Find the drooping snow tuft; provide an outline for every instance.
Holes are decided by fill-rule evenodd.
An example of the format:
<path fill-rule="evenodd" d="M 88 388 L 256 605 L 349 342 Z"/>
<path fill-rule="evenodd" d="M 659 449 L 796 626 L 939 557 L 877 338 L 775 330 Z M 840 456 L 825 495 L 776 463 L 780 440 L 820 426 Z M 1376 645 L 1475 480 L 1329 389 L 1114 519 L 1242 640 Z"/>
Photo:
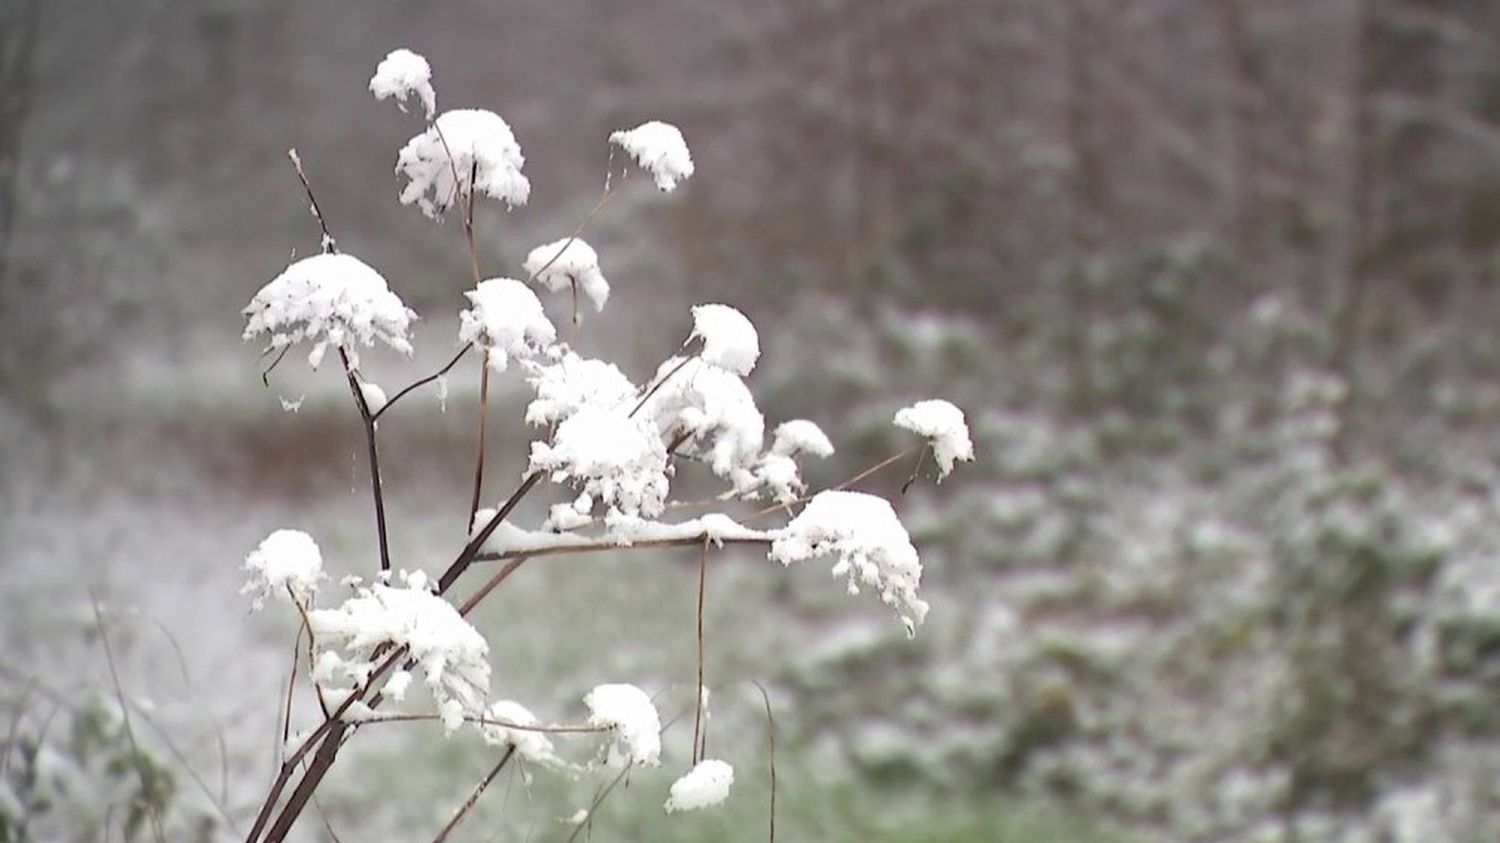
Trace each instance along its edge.
<path fill-rule="evenodd" d="M 402 111 L 406 111 L 406 102 L 409 96 L 415 95 L 421 100 L 427 119 L 431 119 L 435 111 L 435 92 L 431 84 L 432 71 L 429 64 L 423 56 L 405 48 L 399 48 L 389 53 L 378 65 L 375 73 L 369 81 L 369 89 L 378 101 L 393 97 Z"/>
<path fill-rule="evenodd" d="M 684 433 L 690 437 L 683 447 L 684 453 L 704 458 L 714 473 L 739 488 L 753 485 L 753 470 L 760 453 L 764 435 L 764 418 L 757 407 L 752 395 L 739 376 L 725 369 L 711 365 L 698 358 L 673 357 L 661 364 L 652 382 L 659 385 L 642 407 L 641 415 L 653 420 L 658 429 L 669 435 Z"/>
<path fill-rule="evenodd" d="M 515 701 L 504 700 L 493 703 L 483 716 L 486 721 L 480 728 L 486 742 L 500 746 L 514 746 L 521 759 L 552 767 L 563 767 L 567 764 L 555 754 L 553 744 L 545 733 L 533 729 L 515 728 L 536 725 L 538 721 L 531 711 Z"/>
<path fill-rule="evenodd" d="M 808 420 L 799 419 L 788 421 L 778 425 L 773 434 L 772 454 L 784 456 L 794 456 L 803 452 L 823 459 L 833 455 L 834 447 L 829 439 L 817 424 Z"/>
<path fill-rule="evenodd" d="M 249 318 L 242 337 L 247 340 L 267 333 L 270 338 L 269 350 L 279 350 L 305 339 L 314 342 L 308 363 L 316 369 L 329 345 L 344 349 L 357 364 L 356 343 L 371 347 L 377 339 L 401 353 L 412 354 L 408 331 L 416 315 L 390 290 L 385 279 L 371 267 L 349 254 L 321 254 L 295 261 L 256 294 L 242 312 Z"/>
<path fill-rule="evenodd" d="M 760 353 L 757 331 L 749 319 L 737 309 L 724 304 L 707 304 L 692 307 L 694 325 L 690 338 L 703 339 L 704 348 L 700 355 L 703 360 L 743 376 L 748 375 L 753 369 Z"/>
<path fill-rule="evenodd" d="M 629 130 L 614 131 L 610 136 L 610 142 L 618 145 L 633 157 L 640 166 L 651 174 L 660 190 L 670 192 L 682 181 L 694 174 L 694 166 L 688 148 L 679 129 L 674 125 L 659 121 L 649 121 Z"/>
<path fill-rule="evenodd" d="M 635 400 L 637 389 L 614 364 L 601 360 L 581 358 L 569 351 L 557 361 L 533 367 L 527 378 L 537 396 L 527 407 L 525 419 L 531 425 L 545 425 L 559 422 L 587 407 L 609 409 Z"/>
<path fill-rule="evenodd" d="M 924 400 L 900 410 L 894 418 L 894 424 L 928 438 L 939 466 L 939 481 L 952 471 L 955 460 L 973 461 L 974 451 L 966 421 L 962 410 L 944 399 Z"/>
<path fill-rule="evenodd" d="M 816 495 L 804 510 L 785 527 L 771 545 L 769 557 L 785 564 L 828 555 L 836 557 L 832 572 L 835 577 L 846 576 L 850 594 L 858 594 L 861 584 L 876 589 L 883 601 L 895 609 L 912 636 L 924 619 L 929 607 L 917 595 L 923 568 L 907 532 L 886 500 L 870 494 L 846 491 L 825 491 Z"/>
<path fill-rule="evenodd" d="M 660 737 L 661 727 L 658 713 L 649 696 L 636 686 L 628 684 L 605 684 L 594 687 L 583 699 L 590 712 L 590 725 L 613 728 L 616 732 L 615 739 L 605 749 L 605 764 L 614 767 L 633 765 L 658 766 L 660 757 L 661 745 Z"/>
<path fill-rule="evenodd" d="M 610 288 L 599 266 L 599 259 L 595 250 L 583 239 L 572 236 L 539 246 L 531 250 L 523 265 L 523 271 L 553 292 L 567 291 L 575 284 L 589 297 L 597 311 L 601 311 L 609 296 Z"/>
<path fill-rule="evenodd" d="M 655 426 L 643 417 L 630 417 L 625 409 L 589 407 L 576 412 L 560 424 L 551 443 L 532 442 L 529 470 L 547 472 L 554 482 L 573 481 L 579 485 L 584 495 L 604 502 L 612 512 L 650 517 L 661 512 L 668 489 L 669 464 L 665 447 Z"/>
<path fill-rule="evenodd" d="M 715 806 L 727 799 L 734 780 L 734 769 L 726 762 L 716 759 L 704 759 L 671 785 L 669 798 L 664 806 L 667 813 L 694 810 Z"/>
<path fill-rule="evenodd" d="M 510 357 L 527 358 L 556 341 L 556 329 L 545 314 L 542 305 L 530 288 L 518 280 L 506 278 L 493 278 L 481 282 L 476 288 L 465 293 L 472 306 L 460 312 L 460 341 L 474 343 L 488 352 L 489 365 L 496 371 L 505 371 Z"/>
<path fill-rule="evenodd" d="M 244 594 L 252 594 L 252 606 L 257 611 L 262 609 L 267 598 L 272 595 L 288 595 L 304 606 L 309 605 L 317 590 L 319 581 L 325 578 L 320 551 L 313 539 L 306 533 L 298 530 L 278 529 L 261 542 L 258 547 L 247 556 L 242 568 L 251 574 L 240 592 Z"/>
<path fill-rule="evenodd" d="M 531 186 L 522 171 L 524 157 L 509 125 L 495 113 L 486 110 L 462 109 L 444 112 L 427 131 L 410 139 L 399 153 L 395 172 L 409 180 L 400 193 L 400 202 L 406 206 L 415 202 L 428 217 L 436 219 L 458 200 L 467 198 L 472 189 L 512 206 L 525 205 Z"/>
<path fill-rule="evenodd" d="M 487 641 L 445 600 L 433 593 L 423 572 L 401 572 L 399 587 L 381 582 L 360 588 L 338 608 L 308 612 L 311 629 L 322 647 L 341 647 L 345 673 L 356 683 L 362 682 L 387 655 L 381 648 L 385 643 L 409 648 L 409 657 L 417 662 L 436 702 L 446 731 L 451 734 L 467 717 L 482 714 L 490 676 Z"/>

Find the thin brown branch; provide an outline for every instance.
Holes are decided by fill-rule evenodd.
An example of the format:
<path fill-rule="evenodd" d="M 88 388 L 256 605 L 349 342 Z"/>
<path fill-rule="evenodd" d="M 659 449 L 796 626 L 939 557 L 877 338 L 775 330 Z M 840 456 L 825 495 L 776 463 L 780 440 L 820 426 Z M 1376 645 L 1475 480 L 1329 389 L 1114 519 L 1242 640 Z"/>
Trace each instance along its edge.
<path fill-rule="evenodd" d="M 345 349 L 340 347 L 339 352 L 348 383 L 360 414 L 366 437 L 371 480 L 375 511 L 381 570 L 389 570 L 391 566 L 387 529 L 374 416 L 365 397 L 358 374 L 352 365 Z"/>
<path fill-rule="evenodd" d="M 692 750 L 692 764 L 698 763 L 706 752 L 706 736 L 700 737 L 703 718 L 704 658 L 704 614 L 709 540 L 705 539 L 701 544 L 696 611 L 696 677 L 694 711 L 694 726 Z"/>
<path fill-rule="evenodd" d="M 372 420 L 378 421 L 381 416 L 401 399 L 414 390 L 446 375 L 473 347 L 472 343 L 466 343 L 449 362 L 436 372 L 418 380 L 405 387 L 388 400 L 386 404 L 378 411 L 373 414 Z"/>
<path fill-rule="evenodd" d="M 697 358 L 691 357 L 683 357 L 677 365 L 654 383 L 638 401 L 629 414 L 631 418 L 643 408 L 647 401 L 658 391 L 676 374 L 680 371 L 690 362 Z M 686 342 L 683 347 L 686 348 Z"/>
<path fill-rule="evenodd" d="M 615 539 L 600 539 L 533 549 L 505 551 L 498 553 L 482 553 L 475 556 L 476 561 L 490 561 L 513 560 L 525 558 L 659 548 L 696 546 L 707 541 L 725 545 L 750 544 L 768 544 L 774 539 L 770 536 L 718 537 L 706 532 L 687 536 L 662 539 L 624 541 Z"/>
<path fill-rule="evenodd" d="M 463 716 L 464 722 L 482 726 L 496 726 L 514 730 L 553 734 L 589 734 L 609 731 L 616 727 L 584 724 L 518 724 L 507 720 L 475 716 Z M 435 713 L 393 713 L 364 718 L 354 721 L 353 725 L 360 727 L 373 724 L 409 722 L 442 722 L 442 715 Z"/>
<path fill-rule="evenodd" d="M 262 371 L 261 376 L 264 387 L 269 388 L 269 374 L 276 369 L 290 350 L 291 345 L 284 345 L 275 359 L 266 369 Z M 269 353 L 270 349 L 268 348 L 265 353 Z"/>
<path fill-rule="evenodd" d="M 512 575 L 520 566 L 526 562 L 529 556 L 523 555 L 513 559 L 465 601 L 459 609 L 460 616 L 466 616 L 496 588 Z"/>
<path fill-rule="evenodd" d="M 883 460 L 835 486 L 831 490 L 844 490 L 866 478 L 903 459 L 911 454 L 912 449 L 906 449 Z M 802 497 L 786 503 L 779 503 L 759 510 L 752 514 L 749 518 L 758 518 L 811 500 L 816 494 Z"/>
<path fill-rule="evenodd" d="M 300 158 L 296 150 L 293 148 L 288 150 L 288 155 L 304 188 L 310 203 L 310 210 L 320 227 L 322 234 L 322 249 L 324 253 L 335 254 L 339 252 L 335 240 L 331 234 L 317 199 L 306 175 Z"/>
<path fill-rule="evenodd" d="M 751 682 L 760 693 L 763 699 L 767 721 L 767 731 L 770 777 L 769 833 L 768 837 L 769 843 L 774 843 L 775 839 L 776 806 L 777 790 L 777 778 L 775 758 L 775 723 L 771 703 L 768 692 L 759 681 L 751 680 Z"/>
<path fill-rule="evenodd" d="M 528 276 L 528 283 L 534 280 L 554 264 L 581 235 L 585 228 L 603 207 L 611 195 L 611 189 L 607 186 L 593 207 L 579 224 L 567 240 L 548 261 Z"/>
<path fill-rule="evenodd" d="M 474 519 L 478 509 L 482 493 L 484 469 L 486 454 L 487 413 L 490 372 L 489 354 L 486 350 L 482 357 L 480 379 L 477 448 L 473 477 L 473 484 L 471 502 L 464 528 L 464 534 L 468 535 L 474 528 Z"/>
<path fill-rule="evenodd" d="M 538 483 L 542 476 L 541 472 L 532 472 L 526 476 L 517 488 L 490 519 L 469 541 L 438 580 L 438 594 L 444 594 L 472 563 L 485 543 L 502 522 L 519 503 L 522 498 Z"/>
<path fill-rule="evenodd" d="M 476 787 L 465 802 L 442 829 L 433 839 L 433 843 L 443 843 L 452 832 L 472 810 L 480 797 L 515 754 L 516 748 L 513 744 L 507 750 L 499 761 Z"/>
<path fill-rule="evenodd" d="M 574 843 L 582 832 L 591 822 L 594 814 L 602 803 L 626 776 L 631 771 L 631 766 L 627 765 L 622 769 L 610 783 L 597 794 L 586 811 L 584 819 L 576 825 L 574 831 L 567 839 L 567 843 Z"/>

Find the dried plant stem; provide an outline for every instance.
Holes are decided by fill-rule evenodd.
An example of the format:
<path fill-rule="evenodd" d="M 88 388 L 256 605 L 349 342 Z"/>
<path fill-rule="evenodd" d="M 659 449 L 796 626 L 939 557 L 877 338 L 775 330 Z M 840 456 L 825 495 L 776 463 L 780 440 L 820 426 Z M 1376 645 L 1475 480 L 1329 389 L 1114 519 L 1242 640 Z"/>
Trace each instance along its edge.
<path fill-rule="evenodd" d="M 631 418 L 643 408 L 647 401 L 658 391 L 675 375 L 679 372 L 690 362 L 697 358 L 691 357 L 683 357 L 677 365 L 663 376 L 655 381 L 651 386 L 642 396 L 629 414 Z"/>
<path fill-rule="evenodd" d="M 514 730 L 553 734 L 589 734 L 609 731 L 615 727 L 583 724 L 532 724 L 524 725 L 492 718 L 465 716 L 463 721 L 482 726 L 496 726 Z M 354 725 L 361 727 L 373 724 L 407 722 L 442 721 L 442 716 L 438 714 L 397 713 L 364 718 L 356 721 Z"/>
<path fill-rule="evenodd" d="M 706 751 L 706 736 L 702 734 L 704 673 L 704 614 L 709 540 L 705 539 L 701 544 L 696 611 L 696 674 L 694 716 L 694 728 L 691 761 L 695 764 L 701 760 Z"/>
<path fill-rule="evenodd" d="M 539 482 L 542 476 L 541 472 L 531 472 L 489 520 L 469 541 L 438 580 L 438 594 L 444 594 L 476 558 L 482 546 L 527 493 Z"/>
<path fill-rule="evenodd" d="M 472 810 L 480 797 L 515 754 L 516 749 L 513 744 L 507 750 L 500 760 L 478 784 L 465 802 L 433 839 L 433 843 L 443 843 L 452 832 Z"/>
<path fill-rule="evenodd" d="M 891 456 L 847 479 L 830 490 L 844 490 L 870 476 L 909 456 L 913 449 L 909 448 Z M 766 507 L 753 513 L 749 518 L 759 518 L 788 508 L 792 506 L 810 501 L 815 495 L 800 497 L 795 500 Z"/>
<path fill-rule="evenodd" d="M 335 254 L 339 252 L 335 240 L 331 234 L 317 199 L 306 175 L 299 155 L 293 147 L 288 150 L 288 155 L 310 202 L 310 210 L 320 227 L 322 235 L 322 249 L 324 253 Z"/>
<path fill-rule="evenodd" d="M 482 494 L 484 467 L 486 454 L 487 412 L 490 371 L 489 360 L 489 353 L 486 349 L 482 356 L 480 379 L 477 446 L 471 502 L 464 530 L 467 536 L 472 530 Z"/>
<path fill-rule="evenodd" d="M 374 501 L 381 570 L 387 570 L 391 568 L 386 519 L 379 462 L 375 420 L 366 400 L 357 371 L 352 365 L 345 348 L 340 347 L 339 352 L 349 385 L 362 421 L 366 437 L 373 497 Z"/>
<path fill-rule="evenodd" d="M 587 226 L 605 205 L 611 194 L 611 189 L 607 185 L 600 197 L 594 205 L 567 240 L 548 261 L 528 276 L 528 282 L 533 281 L 554 264 L 581 235 Z"/>
<path fill-rule="evenodd" d="M 776 806 L 777 792 L 777 777 L 775 757 L 775 722 L 771 703 L 768 692 L 759 681 L 750 680 L 762 696 L 767 720 L 767 732 L 769 763 L 770 789 L 769 824 L 768 843 L 774 843 L 775 839 Z"/>
<path fill-rule="evenodd" d="M 466 343 L 451 360 L 435 373 L 420 379 L 405 387 L 388 400 L 385 406 L 373 414 L 373 419 L 377 420 L 388 410 L 409 393 L 418 388 L 442 377 L 448 373 L 473 347 L 473 343 Z"/>
<path fill-rule="evenodd" d="M 627 544 L 613 539 L 586 540 L 575 543 L 534 549 L 506 551 L 498 553 L 481 553 L 475 557 L 476 561 L 494 561 L 527 559 L 535 557 L 574 555 L 614 551 L 627 551 L 660 548 L 698 546 L 706 541 L 719 545 L 767 545 L 774 539 L 770 536 L 758 537 L 718 537 L 705 532 L 694 535 L 664 539 L 634 540 Z"/>
<path fill-rule="evenodd" d="M 574 843 L 583 830 L 591 822 L 593 815 L 602 803 L 626 776 L 632 768 L 628 765 L 621 770 L 609 784 L 598 793 L 591 803 L 582 822 L 578 823 L 573 832 L 567 839 L 567 843 Z"/>

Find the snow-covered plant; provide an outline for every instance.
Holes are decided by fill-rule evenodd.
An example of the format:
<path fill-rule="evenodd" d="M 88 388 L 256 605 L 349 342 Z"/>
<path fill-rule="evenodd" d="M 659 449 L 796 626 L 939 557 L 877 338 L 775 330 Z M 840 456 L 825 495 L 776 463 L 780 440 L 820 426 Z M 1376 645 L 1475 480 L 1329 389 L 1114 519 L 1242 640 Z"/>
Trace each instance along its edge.
<path fill-rule="evenodd" d="M 729 545 L 752 545 L 783 565 L 826 558 L 851 594 L 868 588 L 893 609 L 912 636 L 930 609 L 919 595 L 923 570 L 918 553 L 890 502 L 849 488 L 875 469 L 808 497 L 801 459 L 831 456 L 834 444 L 816 423 L 800 418 L 779 423 L 766 445 L 766 421 L 747 382 L 762 353 L 759 331 L 742 311 L 719 302 L 694 307 L 654 373 L 637 382 L 608 360 L 584 356 L 576 306 L 580 291 L 601 311 L 611 294 L 596 251 L 577 232 L 531 250 L 520 269 L 527 279 L 482 276 L 474 240 L 475 198 L 481 194 L 518 207 L 531 191 L 519 145 L 506 121 L 489 110 L 459 109 L 437 115 L 430 67 L 423 57 L 403 48 L 382 60 L 368 86 L 377 99 L 420 100 L 430 124 L 398 151 L 399 199 L 436 218 L 455 206 L 462 208 L 473 284 L 459 313 L 458 353 L 441 371 L 390 395 L 368 378 L 356 350 L 377 341 L 410 355 L 409 327 L 416 318 L 374 269 L 337 248 L 300 161 L 292 155 L 322 232 L 322 254 L 296 261 L 251 298 L 245 338 L 268 335 L 270 352 L 308 341 L 313 366 L 335 348 L 366 433 L 379 558 L 362 576 L 344 578 L 352 593 L 338 601 L 326 597 L 323 555 L 309 533 L 276 529 L 244 560 L 254 606 L 280 596 L 296 610 L 305 640 L 308 675 L 324 719 L 292 741 L 246 840 L 281 842 L 348 740 L 371 723 L 418 719 L 438 720 L 448 736 L 474 735 L 505 754 L 439 836 L 461 822 L 493 775 L 512 759 L 537 768 L 574 772 L 600 767 L 626 772 L 672 760 L 664 751 L 661 699 L 671 699 L 669 682 L 654 696 L 635 683 L 600 683 L 582 696 L 587 715 L 575 723 L 544 722 L 522 703 L 503 697 L 505 671 L 492 669 L 489 643 L 466 616 L 528 559 L 606 551 L 656 552 L 680 546 L 700 553 L 698 650 L 689 769 L 669 788 L 667 813 L 715 806 L 728 798 L 735 774 L 728 761 L 707 758 L 701 733 L 709 690 L 703 683 L 702 593 L 710 555 Z M 480 351 L 479 443 L 467 529 L 451 558 L 410 560 L 400 570 L 393 566 L 380 472 L 377 420 L 418 387 L 438 382 L 474 350 Z M 534 394 L 523 414 L 535 432 L 521 482 L 494 507 L 483 507 L 488 377 L 516 368 Z M 692 159 L 679 128 L 653 120 L 609 136 L 667 192 L 693 174 Z M 943 476 L 974 454 L 963 412 L 944 401 L 927 401 L 901 411 L 895 423 L 924 436 Z M 672 501 L 673 480 L 697 461 L 726 488 L 708 501 Z M 531 283 L 571 295 L 575 330 L 563 341 Z M 525 527 L 514 516 L 519 502 L 542 483 L 552 484 L 554 501 L 543 523 Z M 477 563 L 507 561 L 462 604 L 453 600 L 451 589 Z M 556 742 L 592 738 L 593 752 L 569 753 Z M 718 509 L 695 517 L 664 518 L 677 509 L 707 505 Z"/>

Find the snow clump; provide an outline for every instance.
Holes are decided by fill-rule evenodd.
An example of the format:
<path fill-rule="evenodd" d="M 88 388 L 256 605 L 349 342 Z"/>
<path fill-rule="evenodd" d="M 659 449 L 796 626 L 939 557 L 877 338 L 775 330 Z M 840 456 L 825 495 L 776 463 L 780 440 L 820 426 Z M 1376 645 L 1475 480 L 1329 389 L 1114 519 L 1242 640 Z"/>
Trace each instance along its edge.
<path fill-rule="evenodd" d="M 489 365 L 496 371 L 505 371 L 510 357 L 527 358 L 549 346 L 556 340 L 556 329 L 545 314 L 542 305 L 530 288 L 518 280 L 506 278 L 493 278 L 481 282 L 475 289 L 464 292 L 472 306 L 460 312 L 460 341 L 476 344 L 488 352 Z"/>
<path fill-rule="evenodd" d="M 591 713 L 588 721 L 591 725 L 610 728 L 616 731 L 616 738 L 605 748 L 605 763 L 613 768 L 633 765 L 658 766 L 661 748 L 659 715 L 650 698 L 638 687 L 628 684 L 604 684 L 594 687 L 583 699 Z"/>
<path fill-rule="evenodd" d="M 531 444 L 529 471 L 548 473 L 554 482 L 574 481 L 582 487 L 582 493 L 575 505 L 580 514 L 587 514 L 595 498 L 604 502 L 612 512 L 653 517 L 662 511 L 668 490 L 669 463 L 665 447 L 656 428 L 647 419 L 630 417 L 623 409 L 590 408 L 574 413 L 560 424 L 551 443 L 538 441 Z"/>
<path fill-rule="evenodd" d="M 724 304 L 707 304 L 693 307 L 691 311 L 694 323 L 690 338 L 702 339 L 705 347 L 699 356 L 705 361 L 745 377 L 753 370 L 760 353 L 757 331 L 749 319 L 737 309 Z"/>
<path fill-rule="evenodd" d="M 800 453 L 804 453 L 821 458 L 832 456 L 835 451 L 831 441 L 816 423 L 803 419 L 796 419 L 779 424 L 773 434 L 772 454 L 782 456 L 794 456 Z"/>
<path fill-rule="evenodd" d="M 972 461 L 974 457 L 974 450 L 963 412 L 950 402 L 939 399 L 918 402 L 897 412 L 893 422 L 896 426 L 909 430 L 927 438 L 932 446 L 934 455 L 939 465 L 939 481 L 952 471 L 955 460 Z"/>
<path fill-rule="evenodd" d="M 529 180 L 521 171 L 525 159 L 510 127 L 499 115 L 487 110 L 461 109 L 444 112 L 425 132 L 410 139 L 399 153 L 395 173 L 409 179 L 399 195 L 402 205 L 416 204 L 430 218 L 436 220 L 458 199 L 467 197 L 474 190 L 513 207 L 526 204 L 530 190 Z"/>
<path fill-rule="evenodd" d="M 413 353 L 407 332 L 416 315 L 402 303 L 379 273 L 359 259 L 347 254 L 321 254 L 295 261 L 256 294 L 242 312 L 248 319 L 242 338 L 248 340 L 267 333 L 270 337 L 268 351 L 282 349 L 305 339 L 314 342 L 307 361 L 316 369 L 330 344 L 344 350 L 357 366 L 354 342 L 372 347 L 377 339 L 405 355 Z"/>
<path fill-rule="evenodd" d="M 769 557 L 785 565 L 827 555 L 837 557 L 831 574 L 846 577 L 850 594 L 858 594 L 862 584 L 876 589 L 883 601 L 895 609 L 905 625 L 910 637 L 928 613 L 928 604 L 917 596 L 923 569 L 907 532 L 886 499 L 865 493 L 833 490 L 818 493 L 803 511 L 785 527 L 771 545 Z"/>
<path fill-rule="evenodd" d="M 341 671 L 356 683 L 363 683 L 387 654 L 381 647 L 387 644 L 408 648 L 409 657 L 417 662 L 434 697 L 446 732 L 450 734 L 461 725 L 465 717 L 482 714 L 490 680 L 487 641 L 448 602 L 434 593 L 424 572 L 400 572 L 400 586 L 379 582 L 360 588 L 338 608 L 308 612 L 309 627 L 322 646 L 342 646 Z"/>
<path fill-rule="evenodd" d="M 754 469 L 760 455 L 765 423 L 751 393 L 739 376 L 728 370 L 707 363 L 699 358 L 673 357 L 662 363 L 652 381 L 658 387 L 642 407 L 642 415 L 653 420 L 663 433 L 681 432 L 689 437 L 683 450 L 689 455 L 704 458 L 716 476 L 728 480 L 738 489 L 754 485 Z"/>
<path fill-rule="evenodd" d="M 435 92 L 431 84 L 432 71 L 428 62 L 423 56 L 405 48 L 399 48 L 389 53 L 378 65 L 375 73 L 369 81 L 369 89 L 378 101 L 394 97 L 401 110 L 405 111 L 407 98 L 414 95 L 422 102 L 426 118 L 430 120 L 435 112 Z"/>
<path fill-rule="evenodd" d="M 723 802 L 728 796 L 733 783 L 734 773 L 732 766 L 726 762 L 716 759 L 704 759 L 671 785 L 669 798 L 664 806 L 667 813 L 694 810 L 715 806 Z"/>
<path fill-rule="evenodd" d="M 514 746 L 520 758 L 551 767 L 563 767 L 567 764 L 555 754 L 553 744 L 546 734 L 535 729 L 517 728 L 537 725 L 538 719 L 526 708 L 515 701 L 503 700 L 491 704 L 484 715 L 481 731 L 485 741 L 493 745 L 505 745 Z"/>
<path fill-rule="evenodd" d="M 602 311 L 610 292 L 610 286 L 600 270 L 597 252 L 582 238 L 572 237 L 539 246 L 530 251 L 523 265 L 523 271 L 553 292 L 569 290 L 575 284 L 587 295 L 598 311 Z"/>
<path fill-rule="evenodd" d="M 694 174 L 694 166 L 688 148 L 679 129 L 675 126 L 661 121 L 650 121 L 630 130 L 619 130 L 612 133 L 609 140 L 629 153 L 641 167 L 651 174 L 659 189 L 665 192 L 673 191 L 678 183 Z"/>
<path fill-rule="evenodd" d="M 253 594 L 252 605 L 257 612 L 262 609 L 267 598 L 273 594 L 287 594 L 289 589 L 291 598 L 303 606 L 309 605 L 317 590 L 319 581 L 325 578 L 320 551 L 314 540 L 306 532 L 290 529 L 278 529 L 261 542 L 258 547 L 247 556 L 242 568 L 250 573 L 250 577 L 241 590 L 241 594 Z"/>
<path fill-rule="evenodd" d="M 537 396 L 527 407 L 525 418 L 530 425 L 546 425 L 560 422 L 586 407 L 611 408 L 633 401 L 637 392 L 635 385 L 613 364 L 602 360 L 582 358 L 570 351 L 554 362 L 534 367 L 526 378 Z"/>

